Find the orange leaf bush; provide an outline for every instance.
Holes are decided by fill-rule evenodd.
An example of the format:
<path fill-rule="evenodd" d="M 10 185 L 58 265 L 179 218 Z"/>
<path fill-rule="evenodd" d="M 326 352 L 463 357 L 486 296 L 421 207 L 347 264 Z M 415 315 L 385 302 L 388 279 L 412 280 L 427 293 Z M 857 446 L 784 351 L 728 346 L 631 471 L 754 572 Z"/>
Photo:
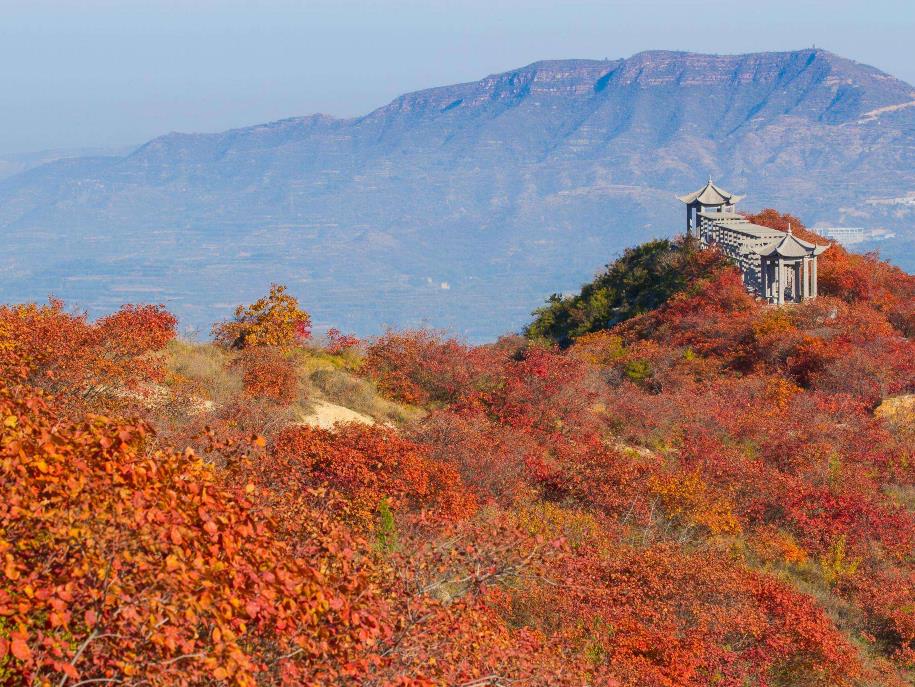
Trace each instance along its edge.
<path fill-rule="evenodd" d="M 297 299 L 286 292 L 286 286 L 273 284 L 268 295 L 247 306 L 240 305 L 236 308 L 233 319 L 216 324 L 213 328 L 214 340 L 219 344 L 230 348 L 242 349 L 257 346 L 269 346 L 283 348 L 289 348 L 309 338 L 310 334 L 311 320 L 309 314 L 300 308 Z"/>
<path fill-rule="evenodd" d="M 77 411 L 103 402 L 108 405 L 129 405 L 151 391 L 151 385 L 164 379 L 164 362 L 160 352 L 175 335 L 176 318 L 160 306 L 125 306 L 116 313 L 91 323 L 86 316 L 65 313 L 62 302 L 52 299 L 47 306 L 34 305 L 0 306 L 0 375 L 7 384 L 21 383 L 35 386 L 56 394 L 59 401 L 65 401 Z"/>
<path fill-rule="evenodd" d="M 386 499 L 394 511 L 425 511 L 444 521 L 460 520 L 472 514 L 476 508 L 475 498 L 466 492 L 457 473 L 449 467 L 431 460 L 426 449 L 386 429 L 350 423 L 333 431 L 303 426 L 289 427 L 279 434 L 271 450 L 271 461 L 265 468 L 269 475 L 268 482 L 284 493 L 291 494 L 317 488 L 332 488 L 345 496 L 349 505 L 347 516 L 354 525 L 365 528 L 370 526 L 381 502 Z"/>
<path fill-rule="evenodd" d="M 0 618 L 0 669 L 7 683 L 92 682 L 143 680 L 152 685 L 210 684 L 214 679 L 247 686 L 262 680 L 287 684 L 356 683 L 372 663 L 368 649 L 385 636 L 384 611 L 367 574 L 345 539 L 311 539 L 296 554 L 273 534 L 275 523 L 251 502 L 251 494 L 222 487 L 212 469 L 190 452 L 146 451 L 149 428 L 96 416 L 74 424 L 54 418 L 40 398 L 23 394 L 0 396 L 0 483 L 5 497 L 0 502 Z"/>

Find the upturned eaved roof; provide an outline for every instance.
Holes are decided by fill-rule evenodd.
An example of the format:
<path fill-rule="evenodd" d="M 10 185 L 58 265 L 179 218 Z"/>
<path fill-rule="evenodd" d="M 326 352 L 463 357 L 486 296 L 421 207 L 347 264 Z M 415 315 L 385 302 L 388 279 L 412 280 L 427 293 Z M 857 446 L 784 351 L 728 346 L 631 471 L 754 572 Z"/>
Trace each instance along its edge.
<path fill-rule="evenodd" d="M 781 239 L 759 250 L 759 254 L 765 257 L 769 257 L 776 254 L 782 257 L 789 258 L 796 258 L 811 255 L 818 255 L 824 251 L 826 247 L 817 245 L 797 238 L 789 230 Z"/>
<path fill-rule="evenodd" d="M 686 204 L 697 202 L 703 205 L 708 206 L 733 205 L 744 197 L 732 194 L 716 186 L 710 178 L 705 187 L 695 192 L 682 196 L 678 196 L 679 200 Z"/>

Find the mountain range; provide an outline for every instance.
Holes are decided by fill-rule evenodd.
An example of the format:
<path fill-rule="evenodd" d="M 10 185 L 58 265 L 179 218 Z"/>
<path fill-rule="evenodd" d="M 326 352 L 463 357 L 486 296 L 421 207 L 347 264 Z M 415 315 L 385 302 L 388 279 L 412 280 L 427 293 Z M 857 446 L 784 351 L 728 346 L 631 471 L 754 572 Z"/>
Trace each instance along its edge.
<path fill-rule="evenodd" d="M 521 326 L 549 293 L 573 290 L 628 246 L 683 231 L 683 209 L 673 196 L 700 188 L 709 176 L 732 192 L 745 194 L 747 210 L 771 206 L 800 216 L 807 224 L 884 227 L 897 235 L 879 244 L 884 256 L 912 271 L 915 264 L 915 88 L 876 69 L 819 49 L 725 56 L 651 50 L 622 60 L 548 60 L 472 82 L 409 93 L 362 117 L 343 120 L 315 114 L 213 134 L 166 134 L 128 152 L 53 160 L 0 179 L 0 295 L 3 301 L 40 300 L 50 292 L 93 312 L 109 311 L 123 302 L 163 302 L 190 327 L 202 330 L 237 304 L 263 295 L 271 281 L 284 282 L 312 312 L 318 327 L 332 325 L 361 334 L 379 333 L 386 325 L 443 327 L 477 342 Z"/>

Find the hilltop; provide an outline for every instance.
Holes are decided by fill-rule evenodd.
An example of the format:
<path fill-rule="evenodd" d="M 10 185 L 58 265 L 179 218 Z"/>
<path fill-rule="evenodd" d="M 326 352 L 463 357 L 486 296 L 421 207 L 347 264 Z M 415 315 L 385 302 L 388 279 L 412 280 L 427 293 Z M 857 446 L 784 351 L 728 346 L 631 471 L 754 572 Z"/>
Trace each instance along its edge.
<path fill-rule="evenodd" d="M 132 298 L 166 301 L 185 322 L 203 329 L 227 312 L 224 292 L 252 299 L 274 279 L 313 293 L 317 324 L 336 323 L 366 334 L 387 325 L 447 327 L 474 340 L 493 338 L 507 326 L 519 328 L 544 293 L 571 290 L 601 267 L 601 258 L 648 239 L 669 237 L 681 229 L 679 208 L 672 195 L 695 187 L 708 174 L 747 197 L 746 207 L 790 206 L 811 226 L 818 222 L 889 226 L 899 234 L 898 241 L 880 244 L 887 256 L 910 265 L 914 204 L 892 203 L 915 188 L 915 88 L 891 76 L 823 50 L 725 56 L 653 51 L 617 60 L 560 60 L 540 62 L 473 82 L 409 93 L 362 117 L 341 120 L 319 114 L 211 134 L 167 134 L 123 155 L 56 160 L 0 181 L 0 233 L 7 248 L 0 264 L 0 294 L 11 300 L 42 298 L 50 291 L 103 313 Z"/>
<path fill-rule="evenodd" d="M 819 297 L 775 307 L 749 295 L 734 264 L 690 241 L 655 241 L 633 248 L 574 296 L 554 299 L 539 311 L 527 334 L 476 346 L 424 330 L 396 330 L 366 341 L 336 330 L 314 338 L 310 313 L 280 284 L 218 325 L 207 343 L 181 341 L 173 314 L 160 306 L 126 305 L 95 322 L 57 302 L 0 306 L 0 677 L 5 684 L 276 685 L 318 684 L 357 687 L 524 684 L 533 687 L 745 687 L 900 687 L 912 683 L 915 651 L 915 277 L 875 258 L 833 247 L 819 256 Z M 752 221 L 816 240 L 793 216 L 766 209 Z M 327 407 L 351 422 L 326 427 Z"/>

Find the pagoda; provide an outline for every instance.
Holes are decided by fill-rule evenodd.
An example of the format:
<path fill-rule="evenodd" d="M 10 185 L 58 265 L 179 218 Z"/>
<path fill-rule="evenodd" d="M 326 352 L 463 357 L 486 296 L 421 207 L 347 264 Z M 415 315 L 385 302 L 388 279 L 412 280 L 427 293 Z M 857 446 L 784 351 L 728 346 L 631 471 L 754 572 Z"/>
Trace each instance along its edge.
<path fill-rule="evenodd" d="M 703 247 L 715 246 L 734 261 L 741 272 L 744 284 L 749 291 L 773 304 L 797 303 L 817 296 L 817 258 L 830 246 L 814 244 L 794 236 L 790 226 L 786 232 L 752 223 L 736 211 L 736 203 L 744 197 L 732 194 L 716 186 L 711 179 L 699 191 L 676 197 L 687 206 L 687 235 L 697 238 Z"/>
<path fill-rule="evenodd" d="M 679 200 L 687 205 L 687 217 L 686 230 L 687 236 L 692 236 L 697 228 L 700 214 L 710 209 L 714 209 L 719 212 L 734 212 L 736 203 L 744 197 L 732 194 L 715 185 L 710 176 L 707 183 L 701 190 L 682 196 L 678 196 Z"/>

